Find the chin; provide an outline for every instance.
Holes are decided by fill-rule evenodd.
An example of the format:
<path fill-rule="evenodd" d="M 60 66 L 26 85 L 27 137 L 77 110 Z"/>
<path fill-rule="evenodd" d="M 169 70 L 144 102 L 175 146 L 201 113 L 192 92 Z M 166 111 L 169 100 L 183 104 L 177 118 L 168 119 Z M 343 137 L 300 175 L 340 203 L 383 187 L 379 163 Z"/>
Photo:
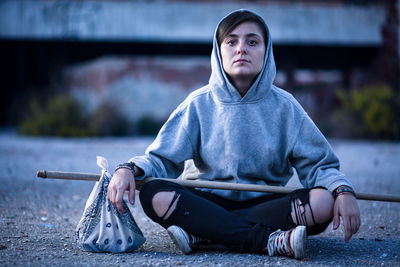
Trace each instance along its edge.
<path fill-rule="evenodd" d="M 248 72 L 236 72 L 229 76 L 239 79 L 246 79 L 253 80 L 255 76 L 257 76 L 258 73 Z"/>

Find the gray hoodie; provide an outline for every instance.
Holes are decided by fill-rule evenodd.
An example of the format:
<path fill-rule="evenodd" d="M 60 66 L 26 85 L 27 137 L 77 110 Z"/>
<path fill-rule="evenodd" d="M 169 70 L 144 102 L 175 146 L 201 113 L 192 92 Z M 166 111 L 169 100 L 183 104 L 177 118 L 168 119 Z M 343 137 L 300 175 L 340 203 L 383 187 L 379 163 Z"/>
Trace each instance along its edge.
<path fill-rule="evenodd" d="M 293 167 L 297 171 L 300 181 L 304 187 L 324 186 L 331 191 L 341 185 L 353 186 L 339 170 L 339 161 L 328 142 L 304 110 L 291 94 L 273 85 L 276 69 L 272 51 L 271 36 L 265 23 L 268 35 L 263 69 L 243 98 L 228 79 L 223 69 L 217 39 L 217 31 L 215 31 L 211 59 L 212 71 L 209 84 L 193 92 L 176 108 L 160 131 L 154 142 L 149 146 L 144 156 L 135 157 L 130 160 L 143 170 L 145 175 L 136 179 L 142 179 L 147 176 L 176 178 L 182 174 L 185 161 L 192 160 L 198 172 L 197 179 L 237 183 L 250 184 L 285 185 L 293 174 Z M 206 189 L 202 189 L 232 200 L 241 201 L 264 195 L 266 193 Z"/>

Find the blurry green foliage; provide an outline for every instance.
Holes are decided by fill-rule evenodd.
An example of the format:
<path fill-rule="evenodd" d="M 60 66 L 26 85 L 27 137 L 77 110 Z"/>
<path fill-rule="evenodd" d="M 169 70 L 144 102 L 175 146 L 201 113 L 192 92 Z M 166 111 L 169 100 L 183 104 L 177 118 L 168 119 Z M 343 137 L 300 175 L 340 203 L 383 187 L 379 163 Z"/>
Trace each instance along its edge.
<path fill-rule="evenodd" d="M 163 122 L 154 118 L 150 116 L 144 116 L 137 121 L 135 127 L 137 134 L 142 135 L 157 135 L 163 124 Z"/>
<path fill-rule="evenodd" d="M 29 113 L 25 120 L 20 125 L 19 130 L 21 134 L 30 135 L 61 136 L 69 137 L 72 136 L 91 136 L 95 134 L 88 125 L 89 121 L 88 117 L 86 117 L 80 106 L 72 97 L 62 96 L 58 96 L 50 99 L 43 107 L 37 100 L 30 100 Z"/>
<path fill-rule="evenodd" d="M 373 84 L 354 90 L 349 93 L 339 89 L 338 97 L 342 105 L 343 109 L 336 113 L 336 118 L 338 122 L 337 127 L 341 127 L 344 135 L 348 134 L 349 135 L 344 137 L 360 137 L 386 139 L 393 139 L 398 138 L 399 126 L 396 121 L 396 113 L 398 102 L 397 96 L 394 90 L 390 87 L 383 84 Z"/>
<path fill-rule="evenodd" d="M 86 136 L 124 136 L 133 133 L 140 135 L 156 135 L 161 127 L 163 122 L 150 116 L 143 117 L 133 124 L 127 120 L 117 106 L 109 102 L 101 103 L 95 111 L 91 114 L 86 114 L 80 105 L 74 98 L 67 96 L 57 96 L 49 99 L 45 104 L 40 104 L 41 102 L 37 99 L 32 99 L 28 109 L 28 113 L 26 117 L 19 126 L 19 132 L 24 135 L 43 136 L 79 137 Z"/>

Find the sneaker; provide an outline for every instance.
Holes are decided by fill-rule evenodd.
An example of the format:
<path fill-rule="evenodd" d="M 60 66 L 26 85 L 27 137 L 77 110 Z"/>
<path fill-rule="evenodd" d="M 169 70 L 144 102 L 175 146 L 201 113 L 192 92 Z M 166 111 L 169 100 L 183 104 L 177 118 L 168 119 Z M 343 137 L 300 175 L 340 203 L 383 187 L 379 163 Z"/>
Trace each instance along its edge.
<path fill-rule="evenodd" d="M 184 254 L 188 254 L 194 250 L 192 249 L 196 249 L 200 243 L 206 242 L 206 240 L 202 238 L 198 237 L 187 232 L 183 229 L 182 228 L 175 225 L 170 226 L 166 229 L 168 233 L 174 243 Z"/>
<path fill-rule="evenodd" d="M 268 245 L 268 254 L 271 256 L 277 255 L 291 257 L 296 259 L 300 259 L 304 258 L 306 246 L 306 226 L 298 226 L 290 230 L 284 231 L 278 230 L 274 232 L 269 236 Z"/>

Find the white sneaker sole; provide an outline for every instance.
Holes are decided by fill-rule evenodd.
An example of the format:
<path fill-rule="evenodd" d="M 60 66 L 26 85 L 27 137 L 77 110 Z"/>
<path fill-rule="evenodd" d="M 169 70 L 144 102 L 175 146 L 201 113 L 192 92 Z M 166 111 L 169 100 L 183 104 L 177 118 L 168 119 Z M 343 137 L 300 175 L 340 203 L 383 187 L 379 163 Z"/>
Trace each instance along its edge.
<path fill-rule="evenodd" d="M 306 232 L 306 226 L 297 226 L 293 232 L 292 231 L 291 240 L 292 248 L 294 252 L 294 257 L 297 259 L 303 259 L 305 255 L 306 247 L 306 241 L 307 237 Z"/>
<path fill-rule="evenodd" d="M 190 240 L 189 242 L 187 235 L 180 227 L 173 225 L 169 227 L 168 226 L 167 231 L 170 237 L 176 246 L 185 254 L 188 254 L 193 251 L 192 250 L 189 245 Z"/>

